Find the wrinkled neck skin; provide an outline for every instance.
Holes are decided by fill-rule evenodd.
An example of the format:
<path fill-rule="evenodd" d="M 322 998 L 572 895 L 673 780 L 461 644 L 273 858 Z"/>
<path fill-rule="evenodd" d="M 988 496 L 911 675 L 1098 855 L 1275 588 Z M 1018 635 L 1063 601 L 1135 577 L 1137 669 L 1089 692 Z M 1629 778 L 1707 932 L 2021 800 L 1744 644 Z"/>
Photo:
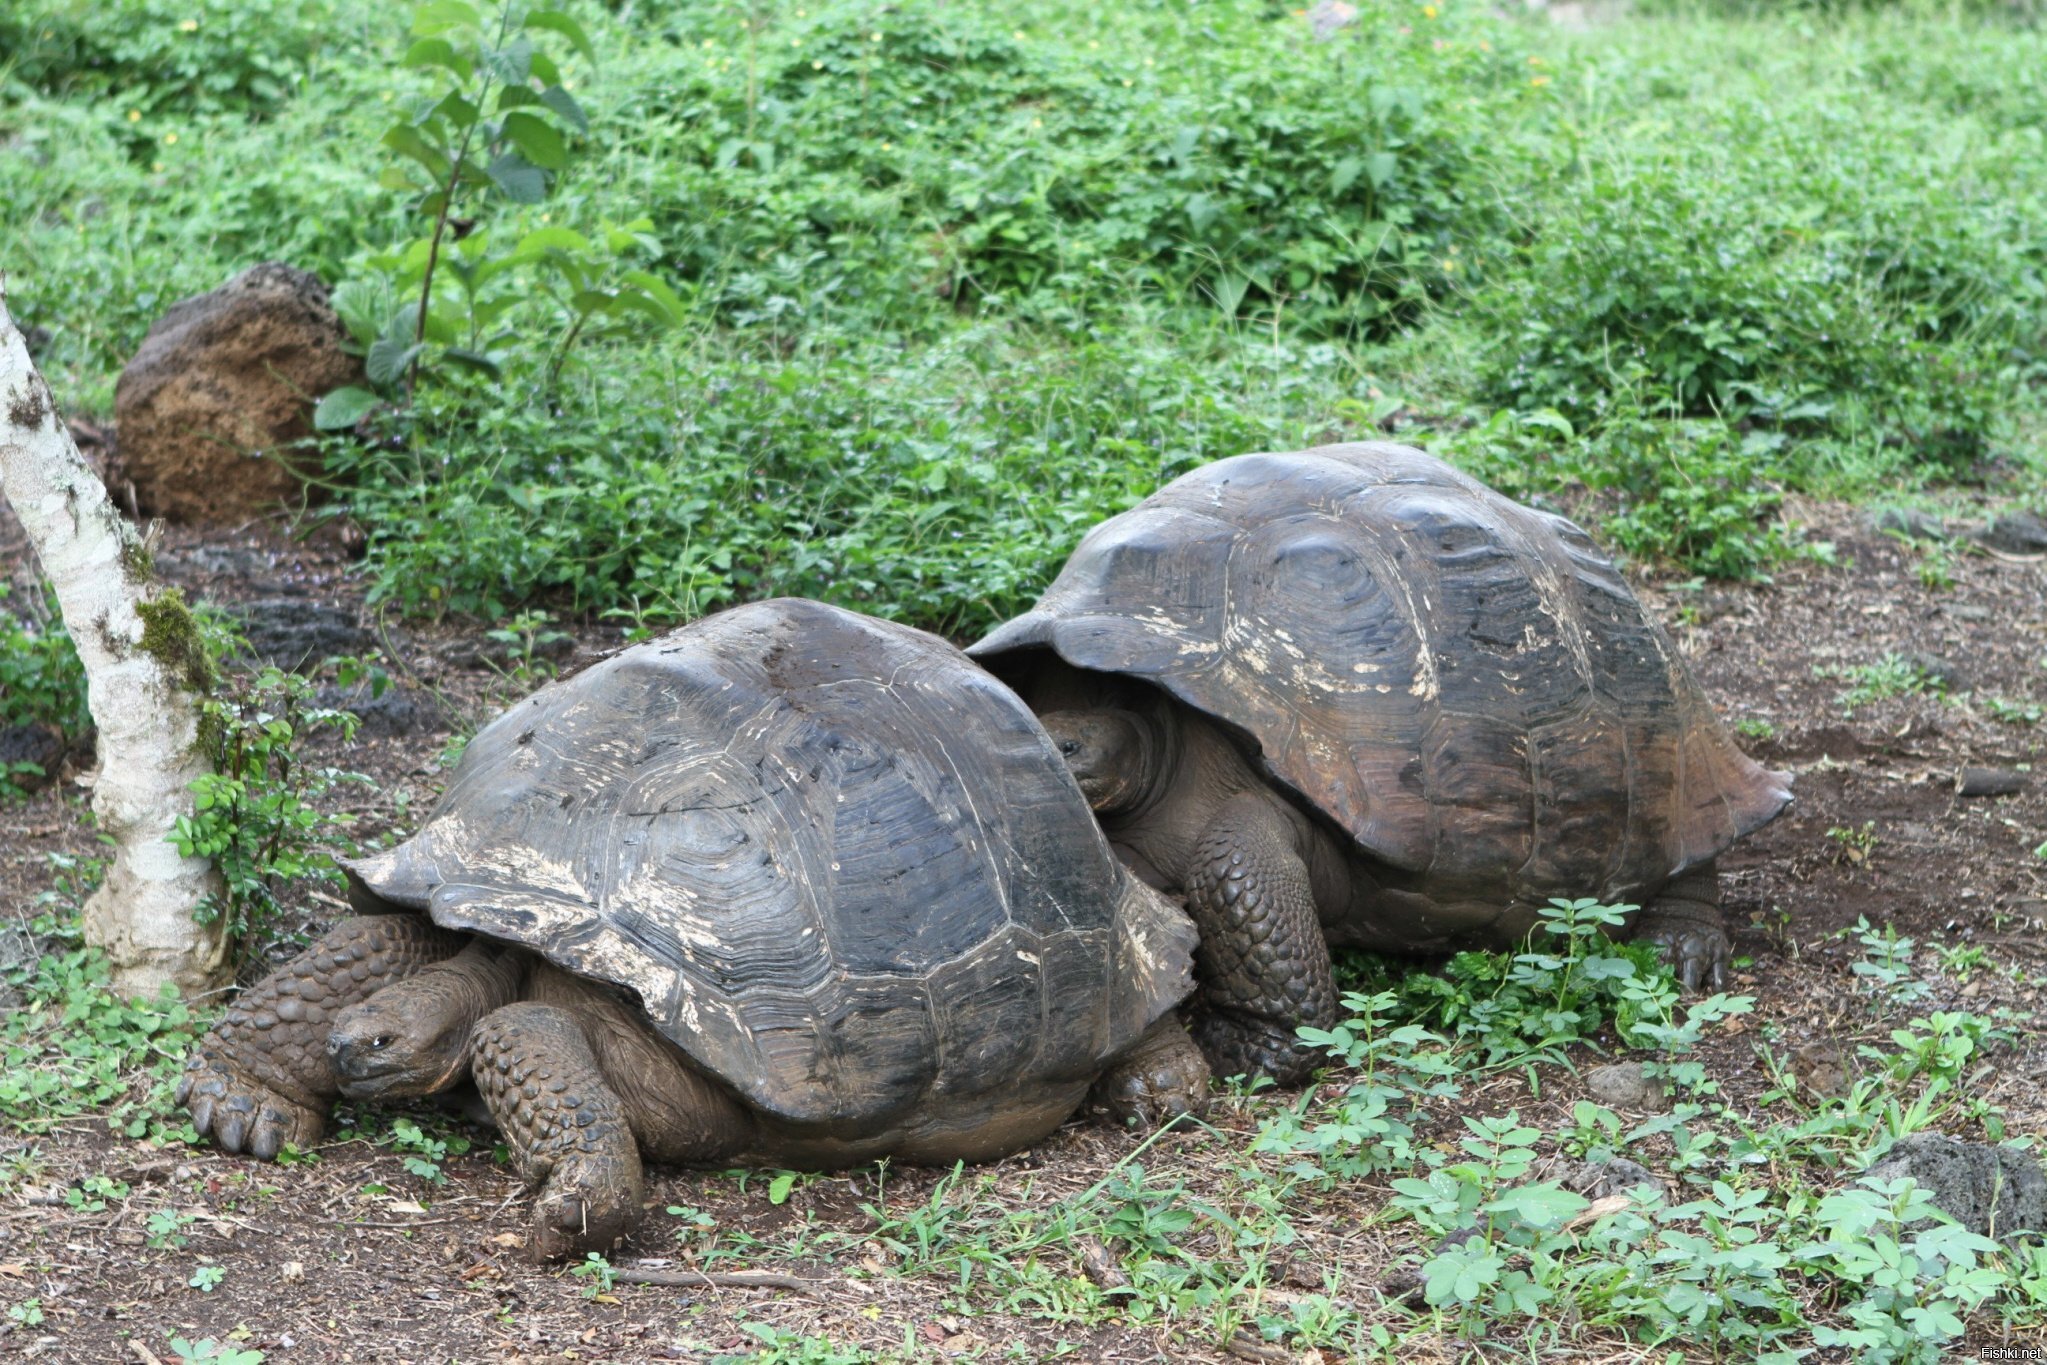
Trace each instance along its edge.
<path fill-rule="evenodd" d="M 1121 823 L 1137 819 L 1154 808 L 1173 790 L 1181 764 L 1180 732 L 1183 728 L 1178 707 L 1162 697 L 1139 707 L 1118 712 L 1130 727 L 1134 744 L 1126 756 L 1129 777 L 1114 801 L 1095 807 L 1099 817 Z"/>
<path fill-rule="evenodd" d="M 422 1096 L 447 1090 L 468 1077 L 475 1026 L 485 1015 L 519 998 L 527 975 L 528 959 L 522 952 L 478 938 L 455 957 L 428 967 L 339 1014 L 327 1039 L 327 1054 L 343 1095 L 353 1099 Z"/>

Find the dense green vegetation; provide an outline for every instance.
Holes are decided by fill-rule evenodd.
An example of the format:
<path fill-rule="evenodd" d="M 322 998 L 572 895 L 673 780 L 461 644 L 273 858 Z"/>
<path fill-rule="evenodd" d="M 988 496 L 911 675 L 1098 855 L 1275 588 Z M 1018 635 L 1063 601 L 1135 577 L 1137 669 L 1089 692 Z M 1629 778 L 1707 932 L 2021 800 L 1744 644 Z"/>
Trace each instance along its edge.
<path fill-rule="evenodd" d="M 1492 20 L 1467 3 L 1377 6 L 1325 44 L 1294 13 L 1263 3 L 975 6 L 830 2 L 573 10 L 598 61 L 556 31 L 532 34 L 576 109 L 519 146 L 550 161 L 545 194 L 481 183 L 464 203 L 476 226 L 449 254 L 482 279 L 442 285 L 452 321 L 427 339 L 485 362 L 431 367 L 407 405 L 401 382 L 328 452 L 342 502 L 370 531 L 377 592 L 415 610 L 500 614 L 526 604 L 658 619 L 769 592 L 813 593 L 950 631 L 971 631 L 1026 601 L 1084 526 L 1194 463 L 1234 452 L 1397 430 L 1525 496 L 1583 485 L 1618 549 L 1713 575 L 1754 576 L 1800 543 L 1779 512 L 1783 489 L 1846 491 L 1988 476 L 2037 463 L 2047 249 L 2047 41 L 2029 27 L 1886 11 L 1663 17 L 1581 35 Z M 443 93 L 450 72 L 418 58 L 400 15 L 354 0 L 179 5 L 30 0 L 1 16 L 0 202 L 17 225 L 16 311 L 55 334 L 43 358 L 74 401 L 103 407 L 122 361 L 162 307 L 268 255 L 325 275 L 367 344 L 416 289 L 427 242 L 386 128 Z M 578 309 L 631 274 L 674 290 L 580 334 Z"/>

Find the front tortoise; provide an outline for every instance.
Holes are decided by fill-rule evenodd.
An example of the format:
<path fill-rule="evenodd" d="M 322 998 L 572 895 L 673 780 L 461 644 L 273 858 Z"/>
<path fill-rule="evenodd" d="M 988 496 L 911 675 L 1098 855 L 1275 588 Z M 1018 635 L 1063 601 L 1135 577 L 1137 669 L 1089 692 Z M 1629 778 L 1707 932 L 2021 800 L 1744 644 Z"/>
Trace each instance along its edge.
<path fill-rule="evenodd" d="M 887 1155 L 923 1164 L 996 1158 L 1040 1138 L 1071 1115 L 1090 1091 L 1114 1117 L 1155 1120 L 1201 1106 L 1208 1072 L 1173 1011 L 1190 989 L 1194 928 L 1178 908 L 1128 875 L 1110 852 L 1057 750 L 1022 701 L 938 638 L 818 603 L 783 599 L 737 608 L 629 649 L 512 707 L 472 740 L 434 812 L 409 841 L 350 866 L 354 917 L 241 997 L 191 1057 L 178 1097 L 221 1146 L 265 1157 L 320 1137 L 332 1099 L 415 1096 L 473 1081 L 538 1199 L 531 1247 L 543 1257 L 610 1247 L 641 1217 L 641 1160 L 837 1166 Z"/>
<path fill-rule="evenodd" d="M 1549 898 L 1586 896 L 1641 906 L 1630 927 L 1672 954 L 1688 987 L 1723 979 L 1728 951 L 1714 857 L 1788 804 L 1788 780 L 1738 751 L 1678 653 L 1590 538 L 1568 520 L 1517 504 L 1418 450 L 1386 443 L 1232 457 L 1192 471 L 1087 535 L 1038 604 L 967 651 L 1017 686 L 1047 723 L 1120 855 L 1151 884 L 1184 893 L 1201 933 L 1197 1036 L 1219 1074 L 1266 1072 L 1295 1082 L 1312 1063 L 1294 1031 L 1338 1016 L 1328 943 L 1407 954 L 1510 946 L 1526 936 Z"/>

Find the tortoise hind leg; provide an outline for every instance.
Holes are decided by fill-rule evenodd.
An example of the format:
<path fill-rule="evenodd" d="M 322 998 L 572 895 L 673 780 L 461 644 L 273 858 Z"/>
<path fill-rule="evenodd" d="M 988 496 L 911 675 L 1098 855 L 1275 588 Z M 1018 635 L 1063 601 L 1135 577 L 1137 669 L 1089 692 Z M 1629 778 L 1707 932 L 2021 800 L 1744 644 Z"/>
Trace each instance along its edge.
<path fill-rule="evenodd" d="M 1095 1082 L 1088 1095 L 1087 1109 L 1117 1126 L 1142 1130 L 1166 1126 L 1185 1116 L 1198 1117 L 1206 1113 L 1211 1072 L 1209 1063 L 1177 1016 L 1171 1012 L 1154 1023 L 1133 1047 L 1116 1059 Z"/>
<path fill-rule="evenodd" d="M 1200 838 L 1187 884 L 1188 910 L 1200 933 L 1197 963 L 1205 1011 L 1196 1022 L 1195 1035 L 1218 1076 L 1268 1074 L 1285 1086 L 1303 1081 L 1315 1064 L 1315 1053 L 1294 1035 L 1301 1025 L 1328 1028 L 1337 1021 L 1338 1007 L 1330 955 L 1315 907 L 1312 883 L 1296 827 L 1274 795 L 1250 791 L 1225 802 Z"/>
<path fill-rule="evenodd" d="M 1725 987 L 1731 949 L 1721 904 L 1721 891 L 1715 863 L 1710 860 L 1683 873 L 1645 906 L 1632 923 L 1633 938 L 1655 944 L 1678 972 L 1687 991 L 1708 983 L 1715 990 Z"/>

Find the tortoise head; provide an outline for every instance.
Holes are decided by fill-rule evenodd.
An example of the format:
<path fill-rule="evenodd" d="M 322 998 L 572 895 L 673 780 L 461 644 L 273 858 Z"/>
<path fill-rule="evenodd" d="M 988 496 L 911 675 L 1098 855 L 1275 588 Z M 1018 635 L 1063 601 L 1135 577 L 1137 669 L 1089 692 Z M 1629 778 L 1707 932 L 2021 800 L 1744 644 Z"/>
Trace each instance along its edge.
<path fill-rule="evenodd" d="M 514 1000 L 524 972 L 519 958 L 478 940 L 451 959 L 431 965 L 339 1013 L 325 1043 L 328 1058 L 343 1095 L 352 1098 L 421 1096 L 447 1090 L 465 1075 L 470 1061 L 474 1028 L 484 1015 Z"/>
<path fill-rule="evenodd" d="M 1150 718 L 1132 710 L 1106 708 L 1052 711 L 1040 718 L 1092 809 L 1098 814 L 1117 814 L 1144 805 L 1159 777 L 1161 743 Z"/>

